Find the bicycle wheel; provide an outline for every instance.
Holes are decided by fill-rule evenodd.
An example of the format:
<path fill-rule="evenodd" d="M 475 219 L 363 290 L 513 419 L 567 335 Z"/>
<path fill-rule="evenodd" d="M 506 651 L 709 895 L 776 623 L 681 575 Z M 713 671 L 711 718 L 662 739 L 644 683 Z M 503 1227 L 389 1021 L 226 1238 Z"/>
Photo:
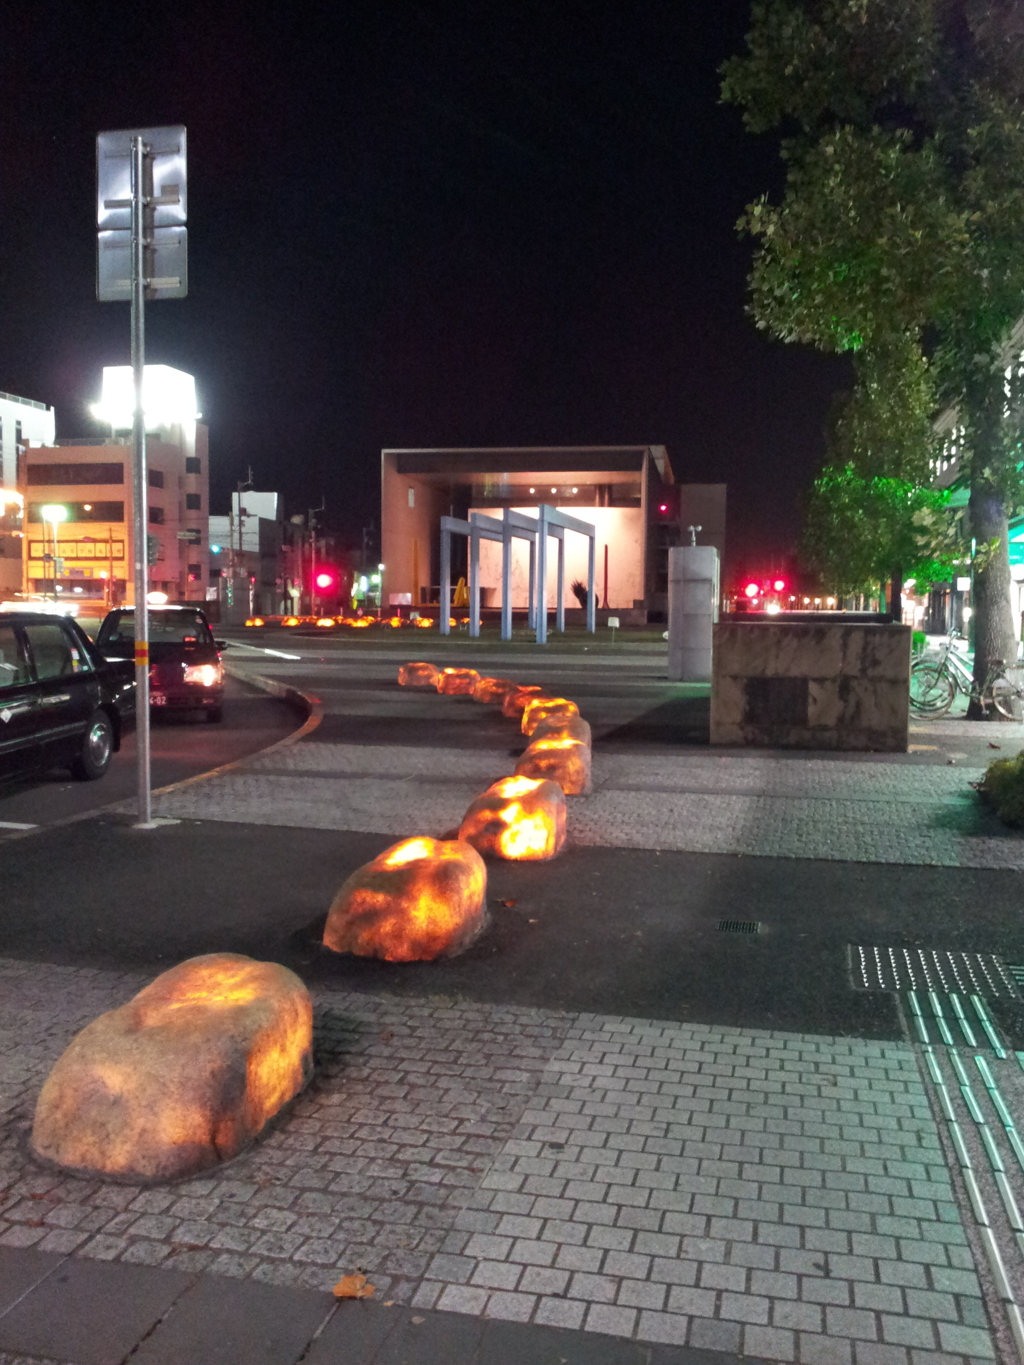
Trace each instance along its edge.
<path fill-rule="evenodd" d="M 992 701 L 999 713 L 1007 719 L 1020 721 L 1022 717 L 1021 692 L 1005 675 L 1000 675 L 993 680 L 991 690 Z"/>
<path fill-rule="evenodd" d="M 911 669 L 910 680 L 910 707 L 918 713 L 933 718 L 939 718 L 949 710 L 953 702 L 955 694 L 955 687 L 953 682 L 945 671 L 935 664 L 918 664 Z"/>

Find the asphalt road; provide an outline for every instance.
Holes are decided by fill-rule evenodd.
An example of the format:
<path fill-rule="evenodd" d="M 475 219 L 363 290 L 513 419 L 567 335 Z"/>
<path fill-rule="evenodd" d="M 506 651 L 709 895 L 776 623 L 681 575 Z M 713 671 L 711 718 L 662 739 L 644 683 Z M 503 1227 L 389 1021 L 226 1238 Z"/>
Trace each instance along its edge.
<path fill-rule="evenodd" d="M 258 751 L 295 730 L 304 720 L 297 707 L 229 678 L 226 686 L 225 721 L 216 725 L 207 723 L 204 716 L 155 715 L 151 730 L 152 786 L 157 789 Z M 4 824 L 50 825 L 134 796 L 137 790 L 135 735 L 131 735 L 114 757 L 109 771 L 99 782 L 74 782 L 65 770 L 56 769 L 47 774 L 0 786 L 0 839 L 9 833 Z"/>

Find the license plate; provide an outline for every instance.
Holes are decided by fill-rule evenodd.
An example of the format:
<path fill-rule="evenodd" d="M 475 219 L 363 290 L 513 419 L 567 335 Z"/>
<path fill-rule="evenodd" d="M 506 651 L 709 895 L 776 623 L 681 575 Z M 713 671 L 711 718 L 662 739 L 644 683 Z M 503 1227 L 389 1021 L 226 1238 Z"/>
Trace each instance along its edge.
<path fill-rule="evenodd" d="M 150 692 L 150 705 L 161 706 L 166 704 L 167 699 L 164 694 Z"/>

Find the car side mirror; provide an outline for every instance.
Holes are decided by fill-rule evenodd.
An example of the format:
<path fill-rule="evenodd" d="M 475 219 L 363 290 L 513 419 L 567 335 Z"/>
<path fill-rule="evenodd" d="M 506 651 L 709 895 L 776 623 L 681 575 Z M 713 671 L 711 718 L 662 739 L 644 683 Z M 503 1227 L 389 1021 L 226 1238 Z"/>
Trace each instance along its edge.
<path fill-rule="evenodd" d="M 224 649 L 228 647 L 228 642 L 224 640 L 215 640 L 215 644 L 218 650 Z"/>

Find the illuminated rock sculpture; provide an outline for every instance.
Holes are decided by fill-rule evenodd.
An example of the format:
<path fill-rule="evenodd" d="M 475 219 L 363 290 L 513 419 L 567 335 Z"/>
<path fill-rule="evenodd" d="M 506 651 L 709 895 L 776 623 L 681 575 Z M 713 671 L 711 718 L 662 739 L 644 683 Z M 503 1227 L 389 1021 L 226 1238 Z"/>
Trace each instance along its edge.
<path fill-rule="evenodd" d="M 471 696 L 480 679 L 480 675 L 476 670 L 465 668 L 453 668 L 449 667 L 443 669 L 439 674 L 436 685 L 438 693 L 451 696 L 464 695 Z"/>
<path fill-rule="evenodd" d="M 411 662 L 401 665 L 398 671 L 398 684 L 404 687 L 437 689 L 439 670 L 435 665 L 425 662 Z"/>
<path fill-rule="evenodd" d="M 533 740 L 516 764 L 515 774 L 536 778 L 550 779 L 558 784 L 566 795 L 582 795 L 591 792 L 591 751 L 588 745 L 572 738 L 546 737 Z"/>
<path fill-rule="evenodd" d="M 486 704 L 502 704 L 507 694 L 518 686 L 512 680 L 482 676 L 476 685 L 472 694 L 474 700 Z"/>
<path fill-rule="evenodd" d="M 323 945 L 332 951 L 399 962 L 429 960 L 457 955 L 466 949 L 486 927 L 486 867 L 479 853 L 464 840 L 439 840 L 423 836 L 400 841 L 354 872 L 344 883 L 331 905 L 324 931 Z"/>
<path fill-rule="evenodd" d="M 512 775 L 498 780 L 470 804 L 458 834 L 482 854 L 517 861 L 547 860 L 561 852 L 565 840 L 566 804 L 564 794 L 556 782 Z"/>
<path fill-rule="evenodd" d="M 556 714 L 539 721 L 531 737 L 534 740 L 557 737 L 574 739 L 585 744 L 589 747 L 592 742 L 592 734 L 590 724 L 579 715 L 560 716 Z"/>
<path fill-rule="evenodd" d="M 550 716 L 566 717 L 579 714 L 579 709 L 576 703 L 565 698 L 540 695 L 527 701 L 522 714 L 521 730 L 526 735 L 532 735 L 540 721 Z"/>
<path fill-rule="evenodd" d="M 77 1034 L 49 1074 L 37 1101 L 31 1139 L 34 1155 L 73 1171 L 141 1183 L 171 1180 L 202 1171 L 232 1159 L 260 1134 L 270 1120 L 302 1090 L 312 1073 L 312 1005 L 302 980 L 284 967 L 225 952 L 192 958 L 160 975 L 126 1004 L 97 1018 Z"/>
<path fill-rule="evenodd" d="M 520 720 L 527 701 L 541 693 L 542 689 L 536 685 L 520 685 L 507 694 L 502 705 L 502 714 L 507 718 Z"/>

